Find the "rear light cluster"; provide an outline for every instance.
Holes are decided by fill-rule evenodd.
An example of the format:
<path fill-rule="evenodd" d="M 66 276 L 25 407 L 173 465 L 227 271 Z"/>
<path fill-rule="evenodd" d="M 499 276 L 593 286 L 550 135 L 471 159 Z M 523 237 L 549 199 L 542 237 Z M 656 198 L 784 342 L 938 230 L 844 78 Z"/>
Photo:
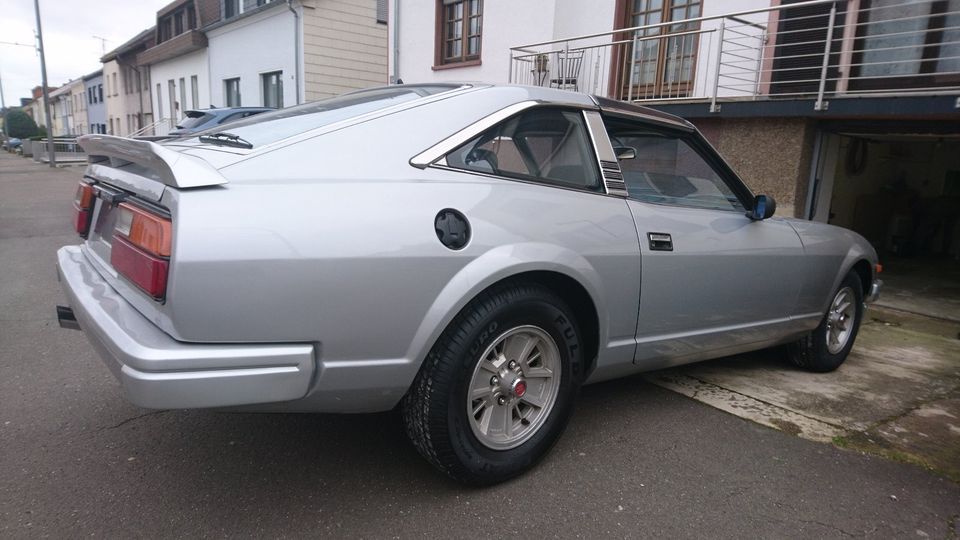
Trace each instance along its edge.
<path fill-rule="evenodd" d="M 94 195 L 94 190 L 91 184 L 84 182 L 80 182 L 76 194 L 74 201 L 74 207 L 76 212 L 75 219 L 75 229 L 82 237 L 86 237 L 88 233 L 93 209 Z"/>
<path fill-rule="evenodd" d="M 113 236 L 111 252 L 111 264 L 116 270 L 153 297 L 159 299 L 165 294 L 171 249 L 172 226 L 169 219 L 128 203 L 120 203 L 117 209 L 118 214 Z"/>
<path fill-rule="evenodd" d="M 115 270 L 155 299 L 162 299 L 165 295 L 171 250 L 172 230 L 171 220 L 167 217 L 128 202 L 120 202 L 115 210 L 116 218 L 111 244 L 111 264 Z M 85 239 L 89 233 L 96 195 L 94 186 L 85 182 L 80 182 L 74 202 L 76 231 Z M 114 202 L 105 202 L 102 204 L 117 204 Z"/>

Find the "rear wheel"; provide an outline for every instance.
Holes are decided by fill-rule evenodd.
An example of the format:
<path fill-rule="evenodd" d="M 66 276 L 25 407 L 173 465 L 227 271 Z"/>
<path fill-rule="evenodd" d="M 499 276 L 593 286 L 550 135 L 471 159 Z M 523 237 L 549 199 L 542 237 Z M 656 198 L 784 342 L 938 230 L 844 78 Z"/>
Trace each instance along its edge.
<path fill-rule="evenodd" d="M 579 384 L 581 357 L 579 331 L 569 307 L 549 289 L 535 284 L 519 283 L 497 287 L 472 301 L 452 322 L 430 352 L 416 380 L 402 403 L 402 411 L 408 435 L 420 453 L 436 467 L 457 480 L 480 485 L 500 482 L 522 473 L 536 463 L 558 439 L 572 413 L 575 395 Z"/>
<path fill-rule="evenodd" d="M 790 358 L 795 365 L 814 372 L 828 372 L 837 369 L 845 360 L 853 346 L 863 315 L 863 291 L 861 281 L 856 272 L 851 271 L 843 280 L 833 296 L 827 312 L 820 324 L 814 331 L 790 346 Z"/>

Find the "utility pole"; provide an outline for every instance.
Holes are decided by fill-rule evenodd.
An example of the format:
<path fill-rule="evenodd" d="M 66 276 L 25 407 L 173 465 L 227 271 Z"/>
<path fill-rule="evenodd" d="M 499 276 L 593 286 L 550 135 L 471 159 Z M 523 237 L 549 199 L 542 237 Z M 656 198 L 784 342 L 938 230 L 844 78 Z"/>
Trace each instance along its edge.
<path fill-rule="evenodd" d="M 53 138 L 52 133 L 53 127 L 50 112 L 50 105 L 48 91 L 47 73 L 45 63 L 45 54 L 43 44 L 41 21 L 39 0 L 34 0 L 36 17 L 38 50 L 41 64 L 42 86 L 42 93 L 44 100 L 44 106 L 45 118 L 47 129 L 47 150 L 50 167 L 56 167 L 56 162 Z"/>

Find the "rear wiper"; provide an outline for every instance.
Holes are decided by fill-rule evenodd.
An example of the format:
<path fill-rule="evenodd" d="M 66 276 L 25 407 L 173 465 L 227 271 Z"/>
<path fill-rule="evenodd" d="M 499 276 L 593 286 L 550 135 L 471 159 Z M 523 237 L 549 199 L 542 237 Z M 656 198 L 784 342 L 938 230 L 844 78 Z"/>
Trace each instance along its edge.
<path fill-rule="evenodd" d="M 237 135 L 226 132 L 220 132 L 201 136 L 198 139 L 202 142 L 222 146 L 226 146 L 240 148 L 251 149 L 253 148 L 253 144 Z"/>

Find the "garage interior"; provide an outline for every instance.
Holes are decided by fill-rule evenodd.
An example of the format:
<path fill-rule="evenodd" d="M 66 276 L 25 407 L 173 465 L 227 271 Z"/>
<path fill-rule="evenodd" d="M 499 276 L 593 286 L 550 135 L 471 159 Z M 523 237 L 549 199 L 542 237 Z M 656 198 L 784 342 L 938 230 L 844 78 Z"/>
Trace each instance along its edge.
<path fill-rule="evenodd" d="M 832 126 L 829 132 L 821 132 L 820 152 L 810 206 L 812 219 L 826 222 L 854 230 L 869 240 L 877 250 L 884 268 L 882 278 L 886 284 L 879 305 L 943 319 L 960 321 L 960 134 L 945 132 L 955 126 L 889 124 L 872 126 Z"/>

